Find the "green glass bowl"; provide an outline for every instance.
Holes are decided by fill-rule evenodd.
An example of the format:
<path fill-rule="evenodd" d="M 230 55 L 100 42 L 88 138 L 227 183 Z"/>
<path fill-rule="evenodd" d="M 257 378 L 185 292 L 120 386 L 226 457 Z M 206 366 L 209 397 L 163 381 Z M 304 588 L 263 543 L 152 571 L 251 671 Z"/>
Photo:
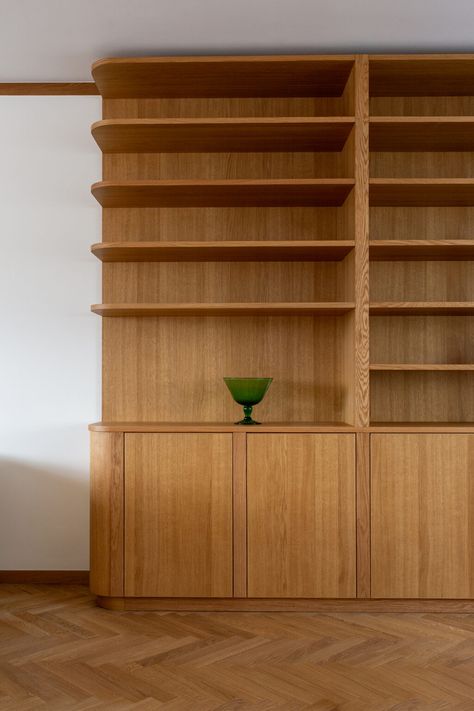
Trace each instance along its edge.
<path fill-rule="evenodd" d="M 245 418 L 235 423 L 241 425 L 256 425 L 261 424 L 251 417 L 253 406 L 261 402 L 267 391 L 273 379 L 274 378 L 252 378 L 230 377 L 223 377 L 224 381 L 230 392 L 234 400 L 243 407 Z"/>

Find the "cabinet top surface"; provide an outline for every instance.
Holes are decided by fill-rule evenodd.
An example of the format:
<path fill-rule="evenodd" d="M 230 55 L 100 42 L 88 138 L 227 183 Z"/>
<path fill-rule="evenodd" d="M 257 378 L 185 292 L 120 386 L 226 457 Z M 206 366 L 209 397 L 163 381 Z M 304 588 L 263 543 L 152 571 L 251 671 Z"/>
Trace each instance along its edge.
<path fill-rule="evenodd" d="M 429 422 L 412 423 L 408 422 L 373 422 L 369 427 L 363 428 L 343 423 L 334 422 L 308 423 L 265 423 L 258 426 L 248 427 L 226 423 L 188 423 L 180 422 L 176 423 L 150 422 L 97 422 L 89 425 L 89 430 L 95 432 L 151 433 L 172 432 L 182 433 L 215 432 L 231 433 L 235 432 L 256 433 L 286 433 L 296 432 L 318 433 L 345 432 L 349 433 L 366 432 L 448 432 L 453 433 L 474 432 L 474 423 L 468 422 L 463 423 Z"/>

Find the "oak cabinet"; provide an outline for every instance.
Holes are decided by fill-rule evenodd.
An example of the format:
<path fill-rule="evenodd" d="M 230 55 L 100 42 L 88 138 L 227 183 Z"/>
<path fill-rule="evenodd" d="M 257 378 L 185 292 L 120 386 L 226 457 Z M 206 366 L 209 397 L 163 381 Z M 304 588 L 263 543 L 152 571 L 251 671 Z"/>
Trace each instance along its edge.
<path fill-rule="evenodd" d="M 248 580 L 248 597 L 289 598 L 355 597 L 356 591 L 355 486 L 355 444 L 353 435 L 336 434 L 248 434 L 247 439 Z"/>
<path fill-rule="evenodd" d="M 371 529 L 372 577 L 372 598 L 471 598 L 474 594 L 474 434 L 373 434 L 371 438 L 371 479 L 372 501 Z"/>
<path fill-rule="evenodd" d="M 232 595 L 232 435 L 219 433 L 162 433 L 158 434 L 125 434 L 125 545 L 125 565 L 124 596 L 149 597 L 227 597 Z"/>

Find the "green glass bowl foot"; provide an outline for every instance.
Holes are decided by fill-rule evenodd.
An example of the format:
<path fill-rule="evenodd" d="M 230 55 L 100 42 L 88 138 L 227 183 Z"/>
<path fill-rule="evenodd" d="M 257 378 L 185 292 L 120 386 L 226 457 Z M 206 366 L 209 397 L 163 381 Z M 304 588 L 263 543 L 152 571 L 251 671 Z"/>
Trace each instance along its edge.
<path fill-rule="evenodd" d="M 254 425 L 260 425 L 261 423 L 256 421 L 251 418 L 246 417 L 240 421 L 235 422 L 234 424 L 239 425 L 251 426 Z"/>

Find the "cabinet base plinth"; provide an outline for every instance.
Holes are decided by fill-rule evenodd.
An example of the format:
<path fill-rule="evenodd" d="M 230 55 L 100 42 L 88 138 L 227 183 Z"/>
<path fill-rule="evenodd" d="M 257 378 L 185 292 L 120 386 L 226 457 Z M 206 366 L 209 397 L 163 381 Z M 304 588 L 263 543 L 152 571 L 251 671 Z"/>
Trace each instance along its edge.
<path fill-rule="evenodd" d="M 288 599 L 239 598 L 159 598 L 111 597 L 97 596 L 97 604 L 107 610 L 120 611 L 197 611 L 216 612 L 220 611 L 275 612 L 363 612 L 389 613 L 394 612 L 417 613 L 453 612 L 464 613 L 474 613 L 474 600 L 448 599 Z"/>

